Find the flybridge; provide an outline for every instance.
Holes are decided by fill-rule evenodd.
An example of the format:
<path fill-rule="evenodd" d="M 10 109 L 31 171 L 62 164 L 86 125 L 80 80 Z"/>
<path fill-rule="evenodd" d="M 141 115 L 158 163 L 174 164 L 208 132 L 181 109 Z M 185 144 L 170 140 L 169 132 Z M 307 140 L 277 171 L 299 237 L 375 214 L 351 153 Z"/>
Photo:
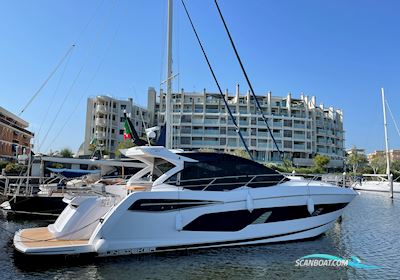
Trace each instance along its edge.
<path fill-rule="evenodd" d="M 173 150 L 169 150 L 164 147 L 160 146 L 142 146 L 138 147 L 133 148 L 120 150 L 122 154 L 131 158 L 140 159 L 161 158 L 168 161 L 173 162 L 181 162 L 185 161 L 190 162 L 195 162 L 197 161 L 187 157 L 178 155 L 177 153 L 181 153 L 184 151 L 179 149 Z"/>

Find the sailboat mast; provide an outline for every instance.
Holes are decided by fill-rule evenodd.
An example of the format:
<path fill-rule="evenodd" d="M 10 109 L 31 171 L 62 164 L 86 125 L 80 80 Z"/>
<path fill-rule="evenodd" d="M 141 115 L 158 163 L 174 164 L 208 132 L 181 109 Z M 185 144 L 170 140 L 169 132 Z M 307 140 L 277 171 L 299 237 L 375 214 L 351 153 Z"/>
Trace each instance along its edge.
<path fill-rule="evenodd" d="M 168 0 L 168 12 L 167 33 L 168 31 L 167 38 L 167 62 L 166 85 L 166 101 L 165 99 L 166 104 L 165 113 L 166 135 L 166 148 L 171 150 L 172 146 L 172 111 L 171 107 L 172 95 L 172 43 L 173 18 L 173 0 Z"/>
<path fill-rule="evenodd" d="M 386 156 L 387 165 L 386 168 L 386 173 L 389 177 L 390 173 L 390 160 L 389 149 L 388 140 L 387 123 L 386 112 L 385 99 L 384 90 L 385 89 L 381 88 L 382 102 L 383 109 L 384 125 L 385 140 Z"/>

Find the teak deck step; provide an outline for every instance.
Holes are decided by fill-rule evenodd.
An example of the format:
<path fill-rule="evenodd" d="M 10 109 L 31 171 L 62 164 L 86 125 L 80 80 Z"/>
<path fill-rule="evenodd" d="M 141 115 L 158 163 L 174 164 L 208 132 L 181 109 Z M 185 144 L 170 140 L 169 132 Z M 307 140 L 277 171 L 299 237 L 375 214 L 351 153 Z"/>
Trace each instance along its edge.
<path fill-rule="evenodd" d="M 148 187 L 144 186 L 133 185 L 129 186 L 127 184 L 126 188 L 127 190 L 136 191 L 145 191 L 149 188 Z"/>
<path fill-rule="evenodd" d="M 81 245 L 88 244 L 88 240 L 60 240 L 54 239 L 53 233 L 49 232 L 48 227 L 41 227 L 39 228 L 25 229 L 21 231 L 20 235 L 20 239 L 24 246 L 33 248 L 42 247 L 53 247 L 73 245 Z"/>

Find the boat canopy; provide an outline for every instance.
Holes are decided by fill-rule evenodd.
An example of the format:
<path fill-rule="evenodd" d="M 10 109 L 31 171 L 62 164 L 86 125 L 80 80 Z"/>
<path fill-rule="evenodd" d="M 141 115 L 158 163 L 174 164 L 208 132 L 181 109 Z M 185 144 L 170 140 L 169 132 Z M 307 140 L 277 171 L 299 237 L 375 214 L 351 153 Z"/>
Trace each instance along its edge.
<path fill-rule="evenodd" d="M 67 178 L 74 178 L 83 176 L 89 174 L 96 174 L 100 173 L 100 170 L 91 170 L 75 169 L 57 168 L 46 168 L 49 170 L 54 173 L 60 174 L 61 175 Z"/>

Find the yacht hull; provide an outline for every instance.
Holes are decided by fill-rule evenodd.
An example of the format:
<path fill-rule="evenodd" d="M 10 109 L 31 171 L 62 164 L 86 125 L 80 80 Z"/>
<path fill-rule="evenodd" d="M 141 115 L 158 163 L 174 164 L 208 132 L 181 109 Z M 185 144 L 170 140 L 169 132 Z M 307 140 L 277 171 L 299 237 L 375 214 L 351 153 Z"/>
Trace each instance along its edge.
<path fill-rule="evenodd" d="M 61 255 L 94 253 L 98 256 L 108 256 L 151 253 L 180 250 L 259 244 L 309 239 L 320 235 L 329 230 L 342 213 L 345 207 L 357 195 L 353 190 L 331 186 L 304 186 L 304 181 L 301 186 L 296 182 L 288 182 L 278 186 L 252 189 L 245 188 L 227 192 L 207 191 L 198 192 L 192 191 L 160 191 L 131 193 L 116 207 L 111 208 L 98 224 L 85 245 L 52 246 L 44 243 L 40 246 L 32 246 L 20 239 L 23 229 L 14 236 L 14 245 L 17 250 L 27 255 Z M 93 215 L 91 212 L 84 215 Z"/>
<path fill-rule="evenodd" d="M 63 200 L 63 196 L 46 196 L 34 195 L 30 196 L 18 195 L 16 196 L 10 195 L 7 196 L 7 201 L 2 203 L 1 206 L 2 211 L 8 215 L 10 214 L 14 215 L 35 216 L 48 216 L 57 217 L 64 209 L 67 204 Z"/>
<path fill-rule="evenodd" d="M 380 192 L 390 192 L 390 189 L 389 182 L 373 181 L 366 181 L 361 184 L 357 183 L 358 184 L 355 184 L 353 188 L 357 190 L 367 191 Z M 393 192 L 396 193 L 400 193 L 400 183 L 394 182 L 393 185 Z"/>

